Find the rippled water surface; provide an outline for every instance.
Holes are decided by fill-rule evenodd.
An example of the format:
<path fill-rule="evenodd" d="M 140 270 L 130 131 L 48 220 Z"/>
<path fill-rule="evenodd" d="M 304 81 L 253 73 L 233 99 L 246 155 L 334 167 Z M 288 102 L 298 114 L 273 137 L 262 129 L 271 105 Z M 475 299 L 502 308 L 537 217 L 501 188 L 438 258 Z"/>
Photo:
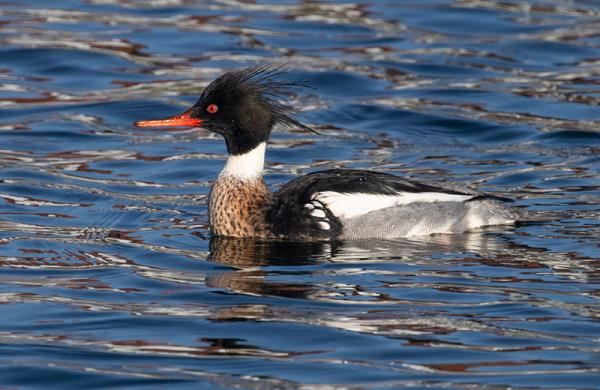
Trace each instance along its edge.
<path fill-rule="evenodd" d="M 320 384 L 324 388 L 533 388 L 596 388 L 600 382 L 600 7 L 597 1 L 516 1 L 510 0 L 322 2 L 303 1 L 87 0 L 26 1 L 0 2 L 0 386 L 80 387 L 296 388 Z M 222 139 L 200 130 L 165 132 L 132 128 L 132 121 L 175 114 L 190 105 L 209 82 L 224 71 L 259 63 L 287 64 L 290 79 L 306 79 L 315 87 L 288 97 L 305 121 L 324 135 L 277 128 L 268 150 L 267 181 L 274 189 L 299 174 L 322 168 L 349 167 L 376 169 L 442 185 L 458 186 L 514 198 L 519 206 L 543 215 L 547 222 L 422 239 L 304 244 L 209 239 L 206 196 L 225 159 Z"/>

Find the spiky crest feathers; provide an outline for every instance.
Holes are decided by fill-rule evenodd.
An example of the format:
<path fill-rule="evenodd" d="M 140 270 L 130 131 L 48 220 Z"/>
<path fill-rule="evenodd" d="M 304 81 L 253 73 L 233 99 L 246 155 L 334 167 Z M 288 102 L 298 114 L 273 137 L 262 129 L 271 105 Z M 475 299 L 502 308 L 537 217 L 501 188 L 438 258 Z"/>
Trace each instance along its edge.
<path fill-rule="evenodd" d="M 268 64 L 260 64 L 241 70 L 225 73 L 212 82 L 203 92 L 198 103 L 212 101 L 213 96 L 227 97 L 252 96 L 260 100 L 272 115 L 273 123 L 291 127 L 295 127 L 318 134 L 317 131 L 303 124 L 293 117 L 299 113 L 294 108 L 282 102 L 285 95 L 289 95 L 299 88 L 312 88 L 307 81 L 284 81 L 280 78 L 286 73 L 282 66 L 274 67 Z"/>

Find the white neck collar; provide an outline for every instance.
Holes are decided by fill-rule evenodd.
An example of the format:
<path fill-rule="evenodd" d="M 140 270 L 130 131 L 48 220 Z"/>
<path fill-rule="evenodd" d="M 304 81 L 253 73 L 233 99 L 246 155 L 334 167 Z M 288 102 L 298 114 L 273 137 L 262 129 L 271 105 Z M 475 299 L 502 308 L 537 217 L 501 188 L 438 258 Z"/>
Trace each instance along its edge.
<path fill-rule="evenodd" d="M 231 155 L 229 156 L 225 166 L 219 175 L 234 177 L 243 180 L 254 179 L 262 176 L 264 165 L 264 161 L 266 149 L 266 142 L 261 142 L 260 144 L 250 151 L 241 155 Z"/>

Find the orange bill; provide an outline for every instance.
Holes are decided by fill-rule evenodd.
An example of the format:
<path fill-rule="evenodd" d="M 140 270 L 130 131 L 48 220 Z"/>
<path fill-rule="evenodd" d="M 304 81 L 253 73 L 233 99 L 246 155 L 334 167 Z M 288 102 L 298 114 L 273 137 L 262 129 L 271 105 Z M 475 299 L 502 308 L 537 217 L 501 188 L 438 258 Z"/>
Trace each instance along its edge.
<path fill-rule="evenodd" d="M 193 127 L 199 127 L 202 123 L 201 119 L 191 118 L 191 109 L 181 114 L 174 116 L 162 119 L 152 120 L 146 120 L 138 121 L 134 122 L 134 126 L 142 128 L 149 127 L 173 127 L 180 126 Z"/>

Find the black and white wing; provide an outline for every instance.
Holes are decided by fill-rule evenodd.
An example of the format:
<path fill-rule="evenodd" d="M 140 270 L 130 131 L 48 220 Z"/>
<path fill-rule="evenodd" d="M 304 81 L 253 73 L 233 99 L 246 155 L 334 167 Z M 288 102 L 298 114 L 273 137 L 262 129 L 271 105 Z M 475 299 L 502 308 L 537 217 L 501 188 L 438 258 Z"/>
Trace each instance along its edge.
<path fill-rule="evenodd" d="M 277 229 L 293 236 L 304 235 L 320 238 L 336 237 L 340 234 L 344 220 L 356 218 L 374 211 L 396 206 L 408 205 L 414 203 L 443 202 L 465 202 L 484 197 L 487 195 L 471 194 L 432 186 L 384 173 L 361 170 L 352 170 L 335 169 L 311 173 L 293 180 L 285 185 L 275 194 L 276 200 L 272 218 L 278 224 Z"/>

